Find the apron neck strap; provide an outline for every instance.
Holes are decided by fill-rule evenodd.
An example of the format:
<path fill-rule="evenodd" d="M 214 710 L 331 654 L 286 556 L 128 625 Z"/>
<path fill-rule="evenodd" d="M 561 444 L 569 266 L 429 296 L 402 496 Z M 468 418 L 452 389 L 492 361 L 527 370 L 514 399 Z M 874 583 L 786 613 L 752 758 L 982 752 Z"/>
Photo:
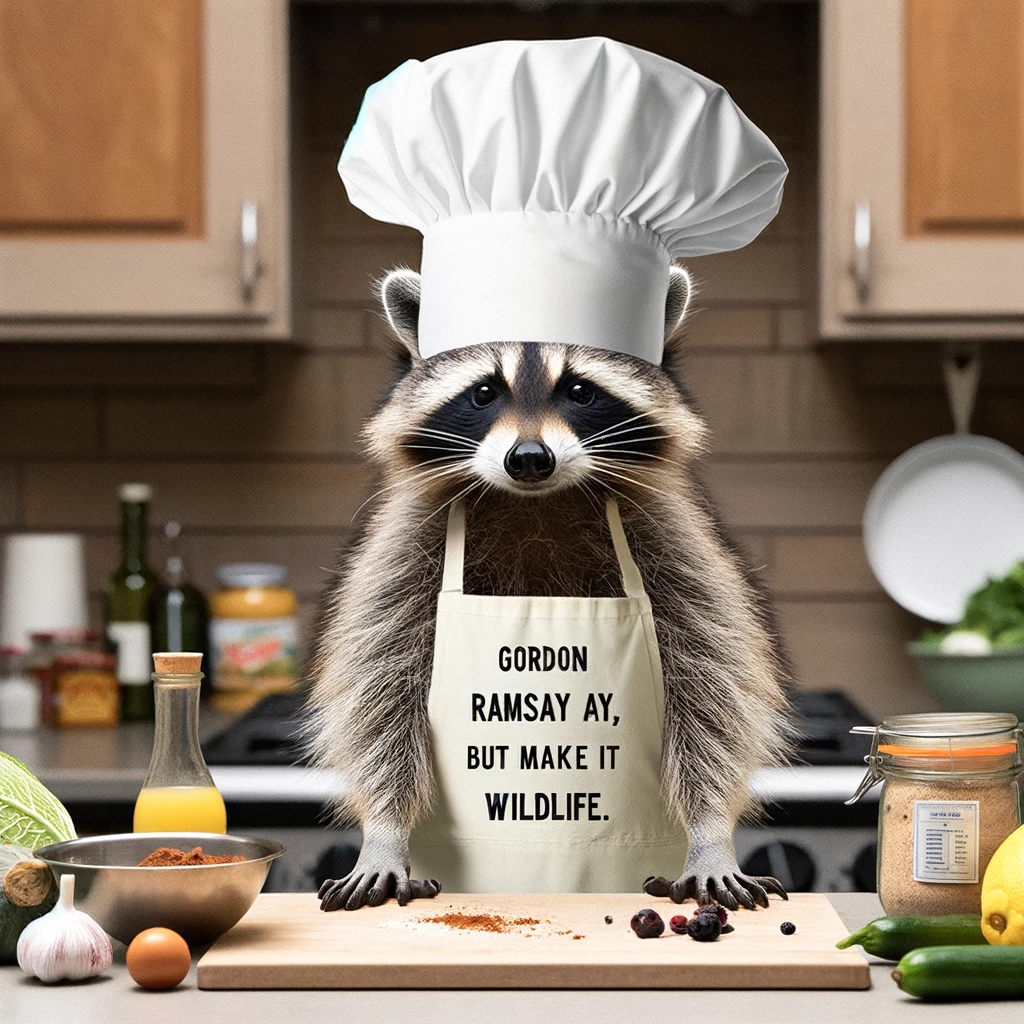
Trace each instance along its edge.
<path fill-rule="evenodd" d="M 463 593 L 463 587 L 466 523 L 465 506 L 461 500 L 455 500 L 449 507 L 442 585 L 442 592 Z"/>
<path fill-rule="evenodd" d="M 640 598 L 646 595 L 641 575 L 632 556 L 622 525 L 617 502 L 609 497 L 606 502 L 606 513 L 616 555 L 622 577 L 624 594 L 632 598 Z"/>
<path fill-rule="evenodd" d="M 465 506 L 462 500 L 456 500 L 450 506 L 448 519 L 441 592 L 462 593 L 463 587 L 466 529 L 466 519 Z M 625 595 L 632 598 L 640 598 L 646 595 L 641 575 L 631 554 L 622 525 L 617 503 L 612 497 L 606 501 L 606 514 L 617 560 L 619 564 Z"/>

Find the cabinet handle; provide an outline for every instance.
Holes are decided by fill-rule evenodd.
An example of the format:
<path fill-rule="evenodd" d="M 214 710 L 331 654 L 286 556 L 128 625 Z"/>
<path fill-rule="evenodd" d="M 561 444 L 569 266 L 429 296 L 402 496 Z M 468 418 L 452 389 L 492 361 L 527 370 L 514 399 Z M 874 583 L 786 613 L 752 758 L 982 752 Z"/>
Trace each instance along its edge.
<path fill-rule="evenodd" d="M 259 258 L 258 239 L 258 216 L 257 203 L 245 200 L 242 205 L 241 218 L 241 281 L 243 300 L 248 303 L 253 301 L 261 273 L 263 269 Z"/>
<path fill-rule="evenodd" d="M 855 205 L 853 232 L 854 236 L 853 257 L 850 264 L 849 270 L 853 279 L 856 296 L 859 302 L 865 303 L 869 300 L 870 282 L 871 214 L 870 202 L 862 201 Z"/>

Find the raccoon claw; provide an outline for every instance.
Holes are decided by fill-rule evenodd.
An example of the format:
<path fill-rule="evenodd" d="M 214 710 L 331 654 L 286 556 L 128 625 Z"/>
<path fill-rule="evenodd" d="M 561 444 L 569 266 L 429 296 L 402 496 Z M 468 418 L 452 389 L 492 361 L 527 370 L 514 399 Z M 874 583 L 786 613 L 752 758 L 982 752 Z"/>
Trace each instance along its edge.
<path fill-rule="evenodd" d="M 753 877 L 742 874 L 737 867 L 731 870 L 709 875 L 686 874 L 673 883 L 662 877 L 649 877 L 644 884 L 644 892 L 656 897 L 667 896 L 675 903 L 681 903 L 688 899 L 694 899 L 698 905 L 714 901 L 719 903 L 729 910 L 737 910 L 740 906 L 752 910 L 759 906 L 767 908 L 769 904 L 769 892 L 788 900 L 788 894 L 776 879 L 766 876 Z"/>
<path fill-rule="evenodd" d="M 342 909 L 353 911 L 365 906 L 377 907 L 393 896 L 402 907 L 413 899 L 433 899 L 441 890 L 441 884 L 435 880 L 412 880 L 405 874 L 398 875 L 394 872 L 379 872 L 357 868 L 340 880 L 329 879 L 324 882 L 317 895 L 321 902 L 320 909 L 327 912 Z"/>
<path fill-rule="evenodd" d="M 646 894 L 657 897 L 665 897 L 669 896 L 671 883 L 666 878 L 662 877 L 649 876 L 645 881 L 643 886 L 643 890 Z"/>

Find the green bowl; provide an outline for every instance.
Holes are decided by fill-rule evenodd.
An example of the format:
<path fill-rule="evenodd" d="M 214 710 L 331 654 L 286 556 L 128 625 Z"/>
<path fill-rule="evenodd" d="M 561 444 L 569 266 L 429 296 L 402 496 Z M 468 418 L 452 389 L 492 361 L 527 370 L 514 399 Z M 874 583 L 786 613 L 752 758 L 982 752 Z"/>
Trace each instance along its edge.
<path fill-rule="evenodd" d="M 1012 713 L 1024 722 L 1024 645 L 998 649 L 986 655 L 954 655 L 942 653 L 933 645 L 914 642 L 908 645 L 908 651 L 914 658 L 924 683 L 947 711 Z"/>

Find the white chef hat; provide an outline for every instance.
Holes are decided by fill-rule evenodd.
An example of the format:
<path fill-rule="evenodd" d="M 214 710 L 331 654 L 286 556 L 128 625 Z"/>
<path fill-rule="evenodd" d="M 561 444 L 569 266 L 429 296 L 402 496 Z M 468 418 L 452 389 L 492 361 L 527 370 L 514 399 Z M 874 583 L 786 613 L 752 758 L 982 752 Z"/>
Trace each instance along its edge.
<path fill-rule="evenodd" d="M 661 364 L 669 270 L 674 258 L 732 250 L 749 243 L 777 213 L 787 168 L 777 149 L 717 84 L 670 60 L 604 37 L 563 40 L 492 42 L 405 63 L 368 90 L 338 165 L 351 202 L 376 219 L 415 227 L 423 233 L 419 344 L 422 355 L 489 341 L 561 342 L 620 351 Z"/>

